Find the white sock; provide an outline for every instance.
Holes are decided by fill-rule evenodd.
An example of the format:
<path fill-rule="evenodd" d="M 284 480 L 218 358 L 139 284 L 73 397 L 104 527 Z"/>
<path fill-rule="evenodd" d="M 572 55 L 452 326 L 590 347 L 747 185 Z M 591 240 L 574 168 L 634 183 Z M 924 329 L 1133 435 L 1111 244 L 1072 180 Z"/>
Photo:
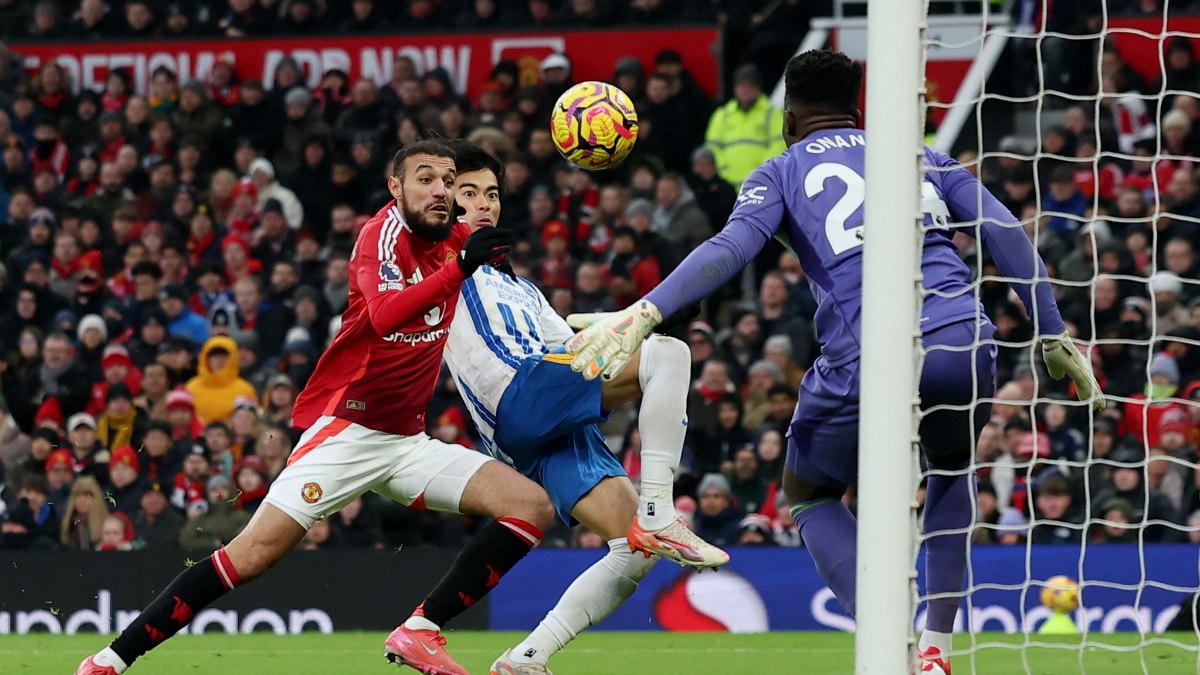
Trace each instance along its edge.
<path fill-rule="evenodd" d="M 630 552 L 626 537 L 609 540 L 610 552 L 575 579 L 554 607 L 530 635 L 510 651 L 510 658 L 515 662 L 545 665 L 551 657 L 589 626 L 601 621 L 618 608 L 634 591 L 657 560 Z"/>
<path fill-rule="evenodd" d="M 939 632 L 926 629 L 922 633 L 919 643 L 919 650 L 923 651 L 927 649 L 931 646 L 936 646 L 943 655 L 947 655 L 951 652 L 952 646 L 952 634 Z"/>
<path fill-rule="evenodd" d="M 661 336 L 653 336 L 642 344 L 638 376 L 643 393 L 638 419 L 642 448 L 641 459 L 640 500 L 637 519 L 645 529 L 655 530 L 665 527 L 675 520 L 673 486 L 675 471 L 679 464 L 687 428 L 686 404 L 690 375 L 690 353 L 687 345 L 678 340 Z"/>
<path fill-rule="evenodd" d="M 93 661 L 96 665 L 113 667 L 119 673 L 124 673 L 128 666 L 116 653 L 111 647 L 106 647 L 94 656 Z"/>
<path fill-rule="evenodd" d="M 440 632 L 440 627 L 423 616 L 416 615 L 412 615 L 405 621 L 403 626 L 411 630 L 430 630 L 436 632 Z"/>

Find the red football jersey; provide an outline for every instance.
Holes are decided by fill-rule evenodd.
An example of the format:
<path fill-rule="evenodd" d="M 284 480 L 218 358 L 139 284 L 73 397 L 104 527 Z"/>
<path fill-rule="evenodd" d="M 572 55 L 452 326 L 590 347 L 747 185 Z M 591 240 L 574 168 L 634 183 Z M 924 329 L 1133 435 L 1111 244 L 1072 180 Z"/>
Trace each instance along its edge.
<path fill-rule="evenodd" d="M 294 405 L 294 425 L 302 430 L 312 426 L 321 415 L 340 417 L 374 430 L 408 436 L 426 431 L 425 412 L 440 372 L 443 351 L 464 277 L 455 259 L 470 232 L 466 223 L 457 222 L 446 242 L 430 242 L 414 235 L 403 219 L 398 204 L 393 200 L 373 217 L 361 231 L 349 262 L 349 301 L 339 334 L 318 362 L 315 371 Z"/>

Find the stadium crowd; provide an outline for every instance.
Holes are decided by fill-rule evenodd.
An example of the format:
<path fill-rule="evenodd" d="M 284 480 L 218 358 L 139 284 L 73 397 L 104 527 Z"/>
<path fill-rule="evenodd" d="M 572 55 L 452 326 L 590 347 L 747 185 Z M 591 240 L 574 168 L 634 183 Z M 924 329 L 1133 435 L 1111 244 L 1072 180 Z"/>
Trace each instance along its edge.
<path fill-rule="evenodd" d="M 300 434 L 291 425 L 291 406 L 338 327 L 348 297 L 347 263 L 359 228 L 389 199 L 383 179 L 395 150 L 429 132 L 476 141 L 506 163 L 503 225 L 517 232 L 513 269 L 539 284 L 559 314 L 621 308 L 654 287 L 690 249 L 722 227 L 748 172 L 781 149 L 781 113 L 769 105 L 751 50 L 733 74 L 730 100 L 717 103 L 697 86 L 678 52 L 662 49 L 650 67 L 614 51 L 612 81 L 635 97 L 642 133 L 633 155 L 620 169 L 593 175 L 560 161 L 546 123 L 549 106 L 573 81 L 570 54 L 545 57 L 536 86 L 520 87 L 516 62 L 498 62 L 487 85 L 462 97 L 444 69 L 421 72 L 401 55 L 388 82 L 356 81 L 333 69 L 310 91 L 295 60 L 283 58 L 267 83 L 238 80 L 230 64 L 218 62 L 208 79 L 181 81 L 167 68 L 154 71 L 149 91 L 134 91 L 128 73 L 113 71 L 100 91 L 77 91 L 54 62 L 26 77 L 18 44 L 0 45 L 0 350 L 0 483 L 4 488 L 0 547 L 123 550 L 147 546 L 210 550 L 232 539 L 257 508 Z M 1041 138 L 1006 137 L 997 154 L 959 156 L 1025 222 L 1047 261 L 1065 316 L 1080 340 L 1101 340 L 1091 354 L 1110 406 L 1092 420 L 1078 407 L 1031 400 L 1071 394 L 1045 376 L 1029 347 L 1035 330 L 1004 282 L 984 279 L 980 297 L 1000 330 L 999 390 L 977 452 L 981 467 L 979 543 L 1137 540 L 1142 522 L 1146 541 L 1187 540 L 1184 526 L 1200 524 L 1200 289 L 1196 285 L 1200 241 L 1200 97 L 1141 98 L 1161 85 L 1140 81 L 1115 50 L 1104 50 L 1100 125 L 1094 125 L 1091 105 L 1073 107 Z M 778 487 L 798 383 L 819 352 L 811 326 L 816 303 L 798 258 L 774 243 L 678 332 L 690 345 L 693 367 L 687 447 L 677 483 L 678 507 L 714 545 L 800 545 Z M 724 4 L 636 0 L 622 4 L 583 0 L 520 3 L 411 0 L 393 17 L 371 0 L 141 2 L 54 3 L 0 0 L 0 30 L 19 40 L 171 35 L 190 30 L 232 36 L 313 32 L 325 15 L 346 17 L 342 31 L 486 28 L 510 21 L 597 26 L 632 18 L 712 21 Z M 406 509 L 370 494 L 310 530 L 304 548 L 460 545 L 479 523 Z M 451 378 L 442 378 L 429 415 L 430 435 L 471 446 L 474 434 Z M 1200 67 L 1188 42 L 1179 38 L 1166 46 L 1167 89 L 1200 92 Z M 635 483 L 641 444 L 629 410 L 619 410 L 604 429 Z M 598 535 L 562 530 L 549 545 L 600 546 Z M 963 252 L 985 276 L 997 273 L 989 258 L 961 234 Z M 687 5 L 698 15 L 663 14 Z"/>

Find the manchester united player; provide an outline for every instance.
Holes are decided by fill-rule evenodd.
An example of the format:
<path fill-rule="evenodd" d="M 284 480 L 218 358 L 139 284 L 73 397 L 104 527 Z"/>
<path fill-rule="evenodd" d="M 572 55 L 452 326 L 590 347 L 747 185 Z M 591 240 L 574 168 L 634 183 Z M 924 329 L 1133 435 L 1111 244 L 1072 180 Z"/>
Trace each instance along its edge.
<path fill-rule="evenodd" d="M 541 539 L 541 529 L 553 521 L 554 511 L 543 489 L 502 463 L 462 446 L 443 443 L 426 436 L 424 414 L 435 385 L 461 283 L 483 264 L 506 253 L 513 239 L 508 232 L 489 227 L 468 236 L 469 226 L 451 220 L 449 193 L 455 177 L 455 153 L 442 143 L 425 141 L 407 146 L 396 155 L 388 187 L 394 199 L 365 225 L 351 258 L 349 306 L 343 316 L 343 327 L 295 404 L 294 423 L 306 431 L 251 522 L 234 541 L 181 573 L 107 648 L 81 662 L 76 675 L 114 675 L 189 623 L 196 613 L 236 587 L 257 578 L 293 549 L 315 521 L 337 511 L 369 489 L 414 508 L 489 516 L 496 519 L 470 540 L 452 571 L 456 595 L 433 593 L 424 604 L 444 616 L 453 616 L 480 597 Z M 435 631 L 399 627 L 384 644 L 388 659 L 430 673 L 466 673 L 444 650 L 445 639 Z"/>

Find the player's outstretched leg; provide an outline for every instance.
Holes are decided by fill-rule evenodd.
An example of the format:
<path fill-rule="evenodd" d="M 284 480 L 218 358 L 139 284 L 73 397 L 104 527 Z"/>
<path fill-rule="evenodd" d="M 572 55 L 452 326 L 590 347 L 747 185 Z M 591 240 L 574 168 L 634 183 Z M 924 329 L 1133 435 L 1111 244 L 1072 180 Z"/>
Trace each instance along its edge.
<path fill-rule="evenodd" d="M 832 478 L 830 485 L 820 485 L 797 474 L 797 462 L 803 462 L 796 451 L 796 438 L 789 438 L 788 465 L 784 470 L 783 486 L 790 508 L 790 512 L 797 525 L 800 535 L 811 555 L 820 575 L 847 611 L 853 616 L 856 610 L 856 551 L 857 521 L 841 500 L 847 486 L 834 483 Z M 814 467 L 805 466 L 806 475 L 816 472 Z"/>
<path fill-rule="evenodd" d="M 638 422 L 642 443 L 639 509 L 626 535 L 632 550 L 669 559 L 681 564 L 699 568 L 718 567 L 729 562 L 729 554 L 698 537 L 676 515 L 673 504 L 673 488 L 675 472 L 679 464 L 687 428 L 686 402 L 690 377 L 690 354 L 687 346 L 679 340 L 655 335 L 646 340 L 625 369 L 617 378 L 604 384 L 602 403 L 605 409 L 612 410 L 629 401 L 641 398 Z"/>
<path fill-rule="evenodd" d="M 175 634 L 190 622 L 195 614 L 234 588 L 258 577 L 280 560 L 299 543 L 306 530 L 292 518 L 268 502 L 259 508 L 246 528 L 228 545 L 184 570 L 167 587 L 106 649 L 84 660 L 77 669 L 76 675 L 120 675 L 138 658 Z"/>
<path fill-rule="evenodd" d="M 548 675 L 547 661 L 587 627 L 603 620 L 619 607 L 634 591 L 656 561 L 632 552 L 624 535 L 638 506 L 638 496 L 628 478 L 613 476 L 603 480 L 575 504 L 572 516 L 608 541 L 610 552 L 577 577 L 546 617 L 526 639 L 500 656 L 491 666 L 490 675 Z"/>
<path fill-rule="evenodd" d="M 926 624 L 918 646 L 918 656 L 923 673 L 949 675 L 954 624 L 961 600 L 967 569 L 967 544 L 976 501 L 974 473 L 968 470 L 980 430 L 990 417 L 990 404 L 977 402 L 991 398 L 993 390 L 994 347 L 961 349 L 978 345 L 976 331 L 981 330 L 982 341 L 991 337 L 990 327 L 978 326 L 973 322 L 964 322 L 942 328 L 925 337 L 927 351 L 920 384 L 922 406 L 928 410 L 920 422 L 920 437 L 929 469 L 922 530 L 926 535 L 926 592 L 929 597 Z M 974 409 L 961 407 L 974 403 Z"/>
<path fill-rule="evenodd" d="M 553 522 L 554 512 L 544 489 L 505 465 L 492 461 L 483 465 L 467 484 L 459 503 L 459 511 L 466 514 L 490 516 L 496 519 L 476 534 L 464 548 L 449 571 L 409 618 L 392 632 L 385 642 L 385 655 L 393 664 L 410 666 L 428 675 L 466 675 L 467 671 L 446 652 L 441 628 L 450 620 L 470 607 L 497 585 L 501 577 L 529 552 L 541 539 L 543 529 Z"/>

